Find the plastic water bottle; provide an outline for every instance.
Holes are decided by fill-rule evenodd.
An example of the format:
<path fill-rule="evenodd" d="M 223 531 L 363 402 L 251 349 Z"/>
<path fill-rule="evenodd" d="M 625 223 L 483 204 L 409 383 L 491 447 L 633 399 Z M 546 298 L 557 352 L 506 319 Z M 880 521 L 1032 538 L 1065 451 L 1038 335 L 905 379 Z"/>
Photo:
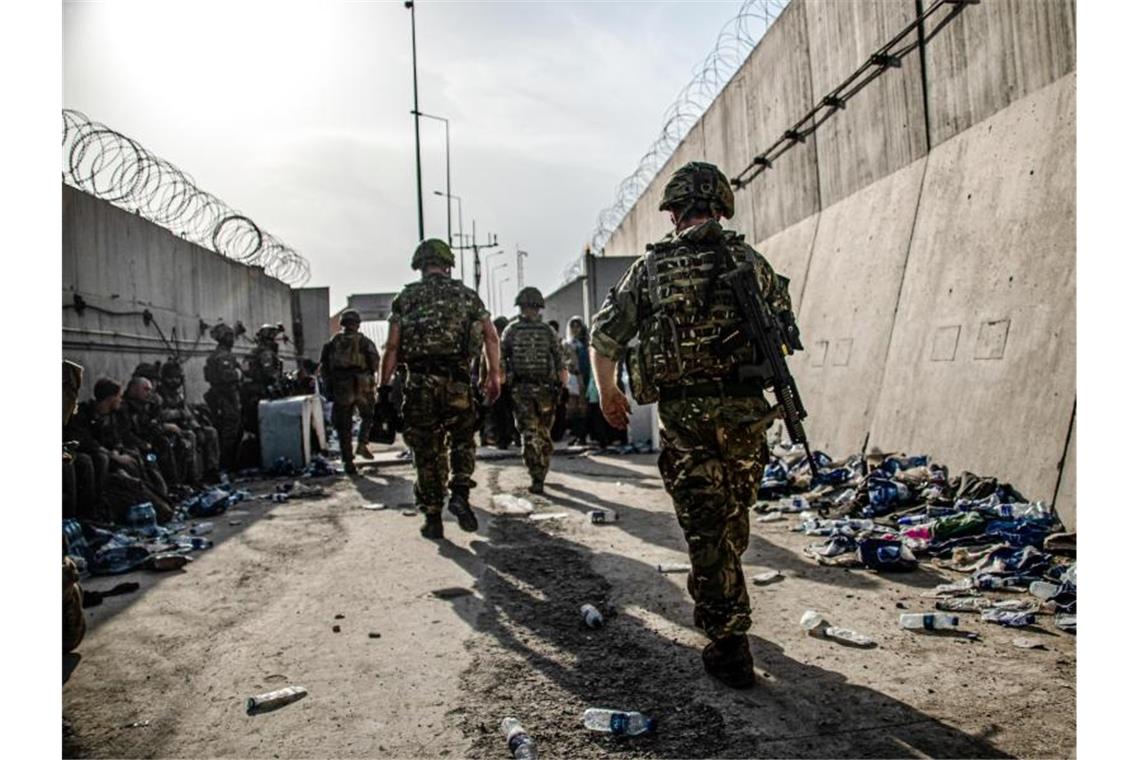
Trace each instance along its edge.
<path fill-rule="evenodd" d="M 1029 593 L 1040 599 L 1049 600 L 1058 593 L 1062 589 L 1059 585 L 1045 581 L 1033 581 L 1029 587 Z"/>
<path fill-rule="evenodd" d="M 992 590 L 1013 587 L 1018 585 L 1018 578 L 1013 576 L 1007 577 L 992 575 L 979 575 L 974 578 L 974 587 L 981 590 Z"/>
<path fill-rule="evenodd" d="M 585 604 L 580 609 L 583 621 L 587 627 L 596 628 L 603 626 L 604 619 L 600 612 L 591 604 Z"/>
<path fill-rule="evenodd" d="M 203 550 L 212 548 L 213 544 L 212 540 L 196 536 L 191 538 L 191 550 Z"/>
<path fill-rule="evenodd" d="M 596 524 L 614 523 L 618 521 L 618 514 L 612 509 L 594 509 L 589 512 L 591 523 Z"/>
<path fill-rule="evenodd" d="M 189 530 L 189 534 L 192 536 L 199 536 L 211 533 L 214 529 L 214 523 L 207 521 L 193 525 Z"/>
<path fill-rule="evenodd" d="M 637 735 L 653 731 L 655 727 L 655 720 L 644 715 L 639 712 L 628 712 L 602 708 L 590 708 L 585 711 L 583 716 L 584 724 L 589 730 L 611 733 L 615 735 Z"/>
<path fill-rule="evenodd" d="M 520 721 L 513 717 L 507 717 L 500 723 L 500 729 L 506 738 L 509 750 L 515 760 L 537 760 L 538 754 L 534 741 L 525 731 Z"/>
<path fill-rule="evenodd" d="M 917 630 L 937 630 L 956 629 L 959 620 L 957 616 L 944 613 L 902 613 L 899 619 L 899 626 L 904 629 Z"/>

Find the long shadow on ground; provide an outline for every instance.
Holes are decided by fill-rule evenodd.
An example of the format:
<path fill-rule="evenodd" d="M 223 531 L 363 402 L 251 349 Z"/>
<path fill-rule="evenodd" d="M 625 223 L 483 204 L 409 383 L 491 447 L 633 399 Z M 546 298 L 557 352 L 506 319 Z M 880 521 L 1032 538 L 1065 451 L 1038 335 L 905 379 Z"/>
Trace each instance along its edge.
<path fill-rule="evenodd" d="M 486 566 L 479 585 L 486 601 L 476 620 L 480 634 L 469 643 L 474 662 L 462 676 L 462 703 L 454 712 L 472 744 L 470 756 L 502 757 L 505 745 L 496 725 L 509 714 L 518 717 L 538 741 L 541 753 L 559 757 L 938 757 L 1007 757 L 986 740 L 959 731 L 908 705 L 866 687 L 849 684 L 843 675 L 792 660 L 774 643 L 753 639 L 758 665 L 773 676 L 748 692 L 735 692 L 711 681 L 701 670 L 698 651 L 650 631 L 637 617 L 617 614 L 608 604 L 611 585 L 591 567 L 591 555 L 582 547 L 521 520 L 499 519 L 490 527 L 492 543 L 479 546 L 479 560 Z M 581 711 L 590 706 L 637 709 L 657 717 L 660 726 L 655 734 L 625 739 L 587 732 L 581 724 Z M 588 601 L 599 607 L 610 621 L 600 630 L 585 629 L 579 621 L 579 607 Z"/>

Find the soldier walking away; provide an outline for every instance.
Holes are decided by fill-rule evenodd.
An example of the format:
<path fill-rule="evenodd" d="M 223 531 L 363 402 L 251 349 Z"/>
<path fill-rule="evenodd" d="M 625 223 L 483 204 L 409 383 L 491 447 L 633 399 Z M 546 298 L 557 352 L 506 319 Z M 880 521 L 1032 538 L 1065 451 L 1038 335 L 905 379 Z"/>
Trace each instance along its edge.
<path fill-rule="evenodd" d="M 345 472 L 353 476 L 358 472 L 354 463 L 352 428 L 354 411 L 359 413 L 361 421 L 355 453 L 368 460 L 375 459 L 368 447 L 368 440 L 372 425 L 376 395 L 376 376 L 380 363 L 379 352 L 374 342 L 360 332 L 361 317 L 356 310 L 348 309 L 342 313 L 339 320 L 341 331 L 323 346 L 318 370 L 331 392 L 333 400 L 333 422 L 339 440 Z"/>
<path fill-rule="evenodd" d="M 629 403 L 617 384 L 617 369 L 632 338 L 641 339 L 629 358 L 634 397 L 640 404 L 658 400 L 663 434 L 659 468 L 687 542 L 691 565 L 687 587 L 695 603 L 694 622 L 711 640 L 702 653 L 705 670 L 730 686 L 744 689 L 754 684 L 753 662 L 746 635 L 751 625 L 751 610 L 740 559 L 749 539 L 748 513 L 768 456 L 765 433 L 776 414 L 762 395 L 762 383 L 752 379 L 758 360 L 751 343 L 731 338 L 740 334 L 743 317 L 721 275 L 744 263 L 752 265 L 763 297 L 781 319 L 792 320 L 786 283 L 740 235 L 721 228 L 719 218 L 732 218 L 735 198 L 726 177 L 712 163 L 692 162 L 678 169 L 667 183 L 659 209 L 668 212 L 676 229 L 636 261 L 613 289 L 593 321 L 591 353 L 603 414 L 616 429 L 628 427 Z"/>
<path fill-rule="evenodd" d="M 535 494 L 542 494 L 553 451 L 551 431 L 559 398 L 568 378 L 559 337 L 549 325 L 541 321 L 540 314 L 546 303 L 538 288 L 525 287 L 518 294 L 515 303 L 520 309 L 521 315 L 510 322 L 502 334 L 502 359 L 506 369 L 507 382 L 512 389 L 512 402 L 514 421 L 523 438 L 524 460 L 532 481 L 528 490 Z"/>
<path fill-rule="evenodd" d="M 588 337 L 582 318 L 574 315 L 568 323 L 566 340 L 563 347 L 570 374 L 566 412 L 566 423 L 571 434 L 569 445 L 583 445 L 587 443 L 588 433 L 587 404 L 587 391 L 591 374 L 588 352 Z"/>
<path fill-rule="evenodd" d="M 236 471 L 238 452 L 242 435 L 241 402 L 240 387 L 243 376 L 237 356 L 232 351 L 235 338 L 235 331 L 226 324 L 218 324 L 211 329 L 210 334 L 218 345 L 206 360 L 204 372 L 209 388 L 205 395 L 205 400 L 210 410 L 219 438 L 219 456 L 221 468 L 228 472 Z"/>
<path fill-rule="evenodd" d="M 470 380 L 470 361 L 473 357 L 472 322 L 481 322 L 488 368 L 484 391 L 486 399 L 493 402 L 500 392 L 499 337 L 478 294 L 449 275 L 455 259 L 450 247 L 440 239 L 427 239 L 418 245 L 412 259 L 412 269 L 421 270 L 421 280 L 406 285 L 393 301 L 388 335 L 381 362 L 381 385 L 389 385 L 399 363 L 407 372 L 403 393 L 404 440 L 411 449 L 416 472 L 414 491 L 417 506 L 426 517 L 420 533 L 427 539 L 443 538 L 442 508 L 449 489 L 448 510 L 455 515 L 462 529 L 469 532 L 478 529 L 477 519 L 469 503 L 475 460 L 473 428 L 476 423 L 475 402 Z M 448 457 L 450 445 L 458 446 Z M 452 471 L 448 483 L 449 457 Z"/>

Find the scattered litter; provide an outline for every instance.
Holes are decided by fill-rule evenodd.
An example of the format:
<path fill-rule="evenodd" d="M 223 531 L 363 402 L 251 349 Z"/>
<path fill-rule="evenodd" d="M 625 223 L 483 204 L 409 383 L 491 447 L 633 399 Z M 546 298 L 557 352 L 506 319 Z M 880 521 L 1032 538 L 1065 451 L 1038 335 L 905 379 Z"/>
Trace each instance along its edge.
<path fill-rule="evenodd" d="M 753 575 L 752 578 L 753 583 L 757 585 L 764 585 L 769 584 L 783 577 L 779 570 L 770 570 Z"/>
<path fill-rule="evenodd" d="M 500 729 L 506 738 L 509 752 L 515 760 L 537 760 L 538 754 L 534 741 L 526 732 L 519 720 L 513 717 L 507 717 L 500 723 Z"/>
<path fill-rule="evenodd" d="M 989 609 L 982 612 L 982 619 L 987 622 L 996 623 L 1009 627 L 1024 627 L 1035 623 L 1035 616 L 1033 613 L 994 609 Z"/>
<path fill-rule="evenodd" d="M 338 625 L 333 625 L 332 628 L 332 632 L 335 633 L 340 633 L 342 628 Z"/>
<path fill-rule="evenodd" d="M 462 587 L 447 587 L 449 588 L 436 589 L 430 593 L 437 598 L 442 599 L 451 599 L 474 594 L 471 589 Z"/>
<path fill-rule="evenodd" d="M 387 509 L 387 505 L 382 503 L 367 503 L 362 505 L 363 509 L 376 511 L 383 510 Z"/>
<path fill-rule="evenodd" d="M 661 563 L 657 565 L 657 571 L 661 573 L 688 573 L 690 570 L 690 565 L 682 563 Z"/>
<path fill-rule="evenodd" d="M 419 512 L 415 509 L 407 508 L 400 511 L 403 516 L 416 516 Z"/>
<path fill-rule="evenodd" d="M 757 522 L 762 523 L 769 523 L 782 521 L 785 519 L 785 515 L 780 512 L 764 512 L 757 518 Z"/>
<path fill-rule="evenodd" d="M 381 638 L 381 633 L 377 632 L 369 632 L 368 634 L 368 638 L 373 639 L 377 639 Z"/>
<path fill-rule="evenodd" d="M 599 508 L 591 510 L 588 514 L 592 524 L 604 524 L 617 522 L 619 518 L 618 514 L 614 510 L 606 508 Z"/>
<path fill-rule="evenodd" d="M 1040 642 L 1025 638 L 1014 638 L 1011 643 L 1014 647 L 1025 649 L 1045 649 L 1046 647 Z"/>
<path fill-rule="evenodd" d="M 1071 633 L 1075 633 L 1077 626 L 1076 614 L 1057 614 L 1054 619 L 1054 626 L 1060 630 Z"/>
<path fill-rule="evenodd" d="M 562 512 L 555 512 L 553 513 L 530 514 L 529 519 L 532 521 L 548 521 L 564 519 L 568 517 L 568 513 Z"/>
<path fill-rule="evenodd" d="M 180 569 L 193 560 L 193 558 L 187 555 L 175 553 L 162 553 L 153 555 L 148 558 L 147 565 L 150 569 L 157 571 L 170 571 Z"/>
<path fill-rule="evenodd" d="M 510 516 L 525 516 L 531 514 L 534 510 L 534 504 L 527 499 L 504 493 L 499 493 L 492 496 L 492 505 L 502 514 Z"/>
<path fill-rule="evenodd" d="M 137 728 L 148 727 L 151 722 L 148 718 L 145 720 L 137 721 L 127 724 L 122 727 L 126 728 Z"/>
<path fill-rule="evenodd" d="M 345 615 L 341 613 L 336 613 L 338 614 L 334 615 L 334 619 L 338 620 L 345 619 Z"/>
<path fill-rule="evenodd" d="M 214 523 L 209 521 L 196 524 L 191 527 L 188 532 L 191 535 L 205 535 L 214 531 Z"/>
<path fill-rule="evenodd" d="M 597 628 L 602 626 L 604 619 L 600 612 L 592 604 L 584 604 L 580 609 L 583 621 L 586 626 L 590 628 Z"/>
<path fill-rule="evenodd" d="M 289 686 L 284 688 L 255 696 L 247 697 L 245 704 L 247 715 L 259 714 L 272 711 L 305 697 L 308 692 L 303 686 Z"/>
<path fill-rule="evenodd" d="M 902 613 L 899 618 L 899 628 L 911 630 L 953 630 L 957 628 L 959 620 L 957 616 L 944 613 Z"/>
<path fill-rule="evenodd" d="M 970 596 L 968 597 L 953 597 L 936 601 L 935 605 L 938 610 L 953 612 L 979 612 L 993 607 L 993 601 L 988 598 L 980 596 Z"/>
<path fill-rule="evenodd" d="M 242 520 L 235 519 L 231 519 L 228 521 L 228 525 L 233 526 L 239 526 L 243 524 Z"/>
<path fill-rule="evenodd" d="M 840 643 L 866 648 L 873 647 L 877 644 L 872 638 L 849 629 L 831 626 L 821 613 L 810 609 L 805 611 L 800 621 L 801 626 L 810 636 L 834 640 Z"/>
<path fill-rule="evenodd" d="M 653 731 L 656 726 L 654 719 L 646 716 L 639 712 L 627 712 L 602 708 L 589 708 L 584 712 L 583 719 L 585 727 L 591 730 L 619 735 L 637 735 Z"/>

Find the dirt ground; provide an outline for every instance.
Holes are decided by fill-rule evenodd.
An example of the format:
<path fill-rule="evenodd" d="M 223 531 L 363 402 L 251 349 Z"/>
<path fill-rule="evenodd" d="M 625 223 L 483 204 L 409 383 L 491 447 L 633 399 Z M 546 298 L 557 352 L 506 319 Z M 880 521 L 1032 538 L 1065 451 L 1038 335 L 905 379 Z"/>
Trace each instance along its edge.
<path fill-rule="evenodd" d="M 405 464 L 366 468 L 364 478 L 325 478 L 330 497 L 277 504 L 254 500 L 217 521 L 216 545 L 180 572 L 94 579 L 87 586 L 106 590 L 122 580 L 140 580 L 144 589 L 88 610 L 90 628 L 77 660 L 65 661 L 64 754 L 70 757 L 510 757 L 497 725 L 508 714 L 521 719 L 544 757 L 1073 757 L 1075 750 L 1075 638 L 1044 625 L 1015 632 L 964 614 L 963 629 L 980 633 L 979 640 L 898 630 L 899 611 L 933 609 L 921 593 L 944 579 L 933 570 L 891 575 L 819 566 L 801 551 L 809 540 L 780 523 L 754 524 L 745 573 L 779 568 L 783 581 L 751 589 L 758 686 L 744 693 L 723 687 L 704 675 L 683 574 L 659 574 L 657 563 L 685 561 L 684 543 L 651 456 L 557 456 L 545 497 L 534 498 L 540 512 L 564 512 L 565 518 L 539 522 L 480 511 L 479 533 L 462 533 L 448 514 L 444 542 L 429 542 L 418 536 L 419 517 L 402 514 L 411 501 L 411 467 Z M 587 732 L 580 720 L 589 705 L 641 710 L 659 720 L 655 734 L 623 739 Z M 526 472 L 518 459 L 480 463 L 473 502 L 484 508 L 499 491 L 525 495 Z M 855 649 L 807 637 L 797 623 L 807 607 L 878 640 L 876 649 Z M 306 686 L 308 697 L 270 714 L 246 716 L 244 697 L 290 684 Z M 603 611 L 607 625 L 592 631 L 579 624 L 579 607 L 588 601 Z M 585 512 L 599 505 L 617 510 L 619 522 L 592 525 Z M 1045 649 L 1015 649 L 1014 636 L 1038 640 Z"/>

